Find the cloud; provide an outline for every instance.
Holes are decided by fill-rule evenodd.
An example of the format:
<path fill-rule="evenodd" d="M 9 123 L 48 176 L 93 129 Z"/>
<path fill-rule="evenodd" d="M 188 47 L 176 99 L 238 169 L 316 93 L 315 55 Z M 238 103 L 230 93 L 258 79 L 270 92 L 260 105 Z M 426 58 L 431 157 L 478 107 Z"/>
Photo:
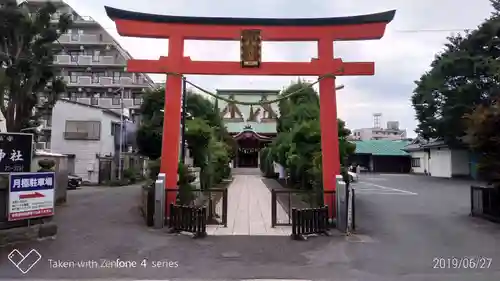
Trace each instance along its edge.
<path fill-rule="evenodd" d="M 335 56 L 347 61 L 374 61 L 376 65 L 376 74 L 372 77 L 339 77 L 339 83 L 345 84 L 345 89 L 338 92 L 338 115 L 345 120 L 350 128 L 370 127 L 373 123 L 372 113 L 379 112 L 383 113 L 383 121 L 396 120 L 411 133 L 416 126 L 413 110 L 410 106 L 409 99 L 414 88 L 413 84 L 427 68 L 437 52 L 441 51 L 451 30 L 459 30 L 475 28 L 491 11 L 488 0 L 465 1 L 447 0 L 432 1 L 428 0 L 413 1 L 407 0 L 359 0 L 339 1 L 317 0 L 304 1 L 294 0 L 255 0 L 248 2 L 229 0 L 144 0 L 140 1 L 126 0 L 88 0 L 84 1 L 66 0 L 78 13 L 95 18 L 136 58 L 156 59 L 167 52 L 167 40 L 134 38 L 122 38 L 117 35 L 113 22 L 106 17 L 104 10 L 105 5 L 123 9 L 150 13 L 191 16 L 260 17 L 329 17 L 354 15 L 372 13 L 397 9 L 395 20 L 389 24 L 386 34 L 381 40 L 371 41 L 335 42 Z M 203 76 L 191 76 L 190 80 L 210 90 L 228 88 L 280 89 L 298 78 L 295 77 Z M 186 43 L 185 53 L 194 59 L 205 60 L 239 60 L 239 49 L 238 42 L 211 42 L 191 41 Z M 316 56 L 316 43 L 265 43 L 263 47 L 263 61 L 307 61 Z M 164 75 L 151 75 L 154 80 L 164 80 Z M 427 32 L 423 30 L 444 30 L 441 32 Z M 422 30 L 419 32 L 408 32 L 408 30 Z"/>

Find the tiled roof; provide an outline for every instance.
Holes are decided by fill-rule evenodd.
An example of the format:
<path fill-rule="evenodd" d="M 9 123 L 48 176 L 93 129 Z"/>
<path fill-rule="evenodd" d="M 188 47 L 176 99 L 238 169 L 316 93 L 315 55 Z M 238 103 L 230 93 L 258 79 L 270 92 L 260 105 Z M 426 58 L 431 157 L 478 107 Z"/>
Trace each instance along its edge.
<path fill-rule="evenodd" d="M 369 140 L 365 141 L 353 141 L 356 145 L 355 154 L 368 154 L 382 156 L 408 156 L 409 154 L 402 150 L 411 142 L 402 140 Z"/>

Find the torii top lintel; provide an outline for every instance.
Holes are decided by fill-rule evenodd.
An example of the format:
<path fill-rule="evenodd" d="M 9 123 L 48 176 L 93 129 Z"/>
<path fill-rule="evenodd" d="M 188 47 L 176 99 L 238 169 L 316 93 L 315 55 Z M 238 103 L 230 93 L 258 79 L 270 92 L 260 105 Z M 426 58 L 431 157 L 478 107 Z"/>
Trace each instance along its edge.
<path fill-rule="evenodd" d="M 384 34 L 386 25 L 394 19 L 395 10 L 372 14 L 346 17 L 320 18 L 298 18 L 292 19 L 248 18 L 200 17 L 192 17 L 161 15 L 135 12 L 117 9 L 105 6 L 106 13 L 117 25 L 118 33 L 123 36 L 140 37 L 165 38 L 181 35 L 183 39 L 216 40 L 240 40 L 241 29 L 257 29 L 261 30 L 262 41 L 315 41 L 322 38 L 328 37 L 332 40 L 359 40 L 380 39 Z"/>

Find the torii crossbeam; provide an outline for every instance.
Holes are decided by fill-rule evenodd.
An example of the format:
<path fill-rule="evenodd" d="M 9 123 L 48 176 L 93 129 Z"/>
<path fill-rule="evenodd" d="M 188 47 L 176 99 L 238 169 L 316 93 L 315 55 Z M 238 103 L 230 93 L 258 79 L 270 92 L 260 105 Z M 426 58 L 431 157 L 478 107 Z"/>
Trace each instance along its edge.
<path fill-rule="evenodd" d="M 108 15 L 116 24 L 118 32 L 121 36 L 157 38 L 168 38 L 168 56 L 155 60 L 128 60 L 127 71 L 132 72 L 219 75 L 275 75 L 298 76 L 349 75 L 374 75 L 374 62 L 344 62 L 340 59 L 334 59 L 333 42 L 341 40 L 363 40 L 380 39 L 384 34 L 387 25 L 394 18 L 395 10 L 374 14 L 346 17 L 331 18 L 281 19 L 190 17 L 170 16 L 141 13 L 105 7 Z M 243 67 L 241 62 L 194 61 L 184 55 L 184 42 L 191 39 L 202 40 L 242 40 L 244 31 L 258 31 L 261 40 L 270 41 L 318 41 L 318 57 L 308 62 L 260 62 L 260 52 L 257 67 Z M 320 99 L 321 146 L 322 147 L 323 183 L 324 190 L 335 190 L 336 177 L 340 172 L 340 167 L 335 84 L 335 77 L 329 77 L 319 81 Z M 181 75 L 167 75 L 161 166 L 161 172 L 166 173 L 166 188 L 175 188 L 177 184 L 177 175 L 179 148 L 181 97 L 182 86 Z M 165 203 L 168 205 L 175 200 L 175 195 L 169 194 Z M 333 202 L 331 196 L 325 196 L 325 205 Z"/>

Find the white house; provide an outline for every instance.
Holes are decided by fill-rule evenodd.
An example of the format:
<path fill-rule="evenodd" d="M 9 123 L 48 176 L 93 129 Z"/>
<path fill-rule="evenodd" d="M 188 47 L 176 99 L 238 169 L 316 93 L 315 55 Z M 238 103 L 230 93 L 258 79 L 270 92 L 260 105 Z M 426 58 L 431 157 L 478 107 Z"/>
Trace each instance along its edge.
<path fill-rule="evenodd" d="M 114 124 L 118 124 L 119 130 L 120 114 L 114 111 L 96 106 L 85 104 L 63 99 L 64 100 L 58 100 L 53 109 L 52 115 L 51 142 L 51 151 L 74 156 L 74 174 L 78 175 L 85 181 L 92 183 L 98 183 L 99 179 L 99 162 L 98 156 L 113 156 L 116 152 L 116 146 L 114 134 L 116 128 Z"/>
<path fill-rule="evenodd" d="M 6 121 L 6 120 L 2 112 L 0 110 L 0 132 L 7 132 Z"/>
<path fill-rule="evenodd" d="M 404 150 L 410 153 L 412 158 L 411 163 L 413 172 L 419 174 L 424 174 L 435 177 L 451 178 L 454 177 L 467 177 L 471 175 L 470 166 L 470 158 L 469 151 L 462 149 L 450 149 L 443 141 L 434 139 L 434 140 L 427 141 L 417 138 L 413 142 L 406 146 Z"/>

